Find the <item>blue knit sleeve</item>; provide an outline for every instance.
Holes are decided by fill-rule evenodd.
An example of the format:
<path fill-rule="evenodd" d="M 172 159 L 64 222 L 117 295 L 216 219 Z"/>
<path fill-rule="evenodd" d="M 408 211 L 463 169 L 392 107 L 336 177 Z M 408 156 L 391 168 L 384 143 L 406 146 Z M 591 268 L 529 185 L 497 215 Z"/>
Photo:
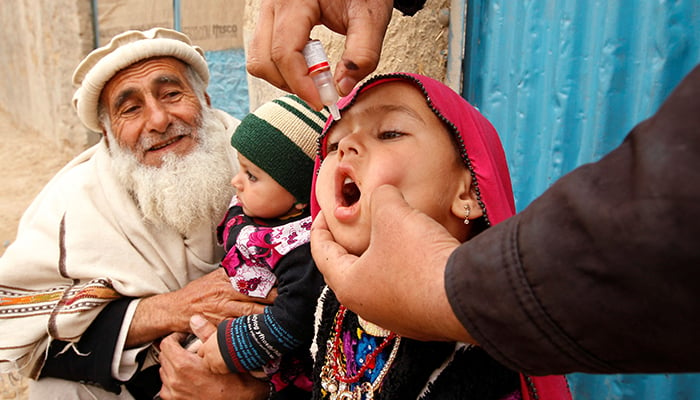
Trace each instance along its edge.
<path fill-rule="evenodd" d="M 299 348 L 310 346 L 313 335 L 313 316 L 323 280 L 311 258 L 309 245 L 305 244 L 286 255 L 278 264 L 275 270 L 278 280 L 278 296 L 273 304 L 265 308 L 265 313 L 226 320 L 219 324 L 217 332 L 220 351 L 229 369 L 234 372 L 257 370 L 270 361 Z"/>
<path fill-rule="evenodd" d="M 229 370 L 236 372 L 250 371 L 259 369 L 268 362 L 279 357 L 301 345 L 302 341 L 292 335 L 274 319 L 268 306 L 263 314 L 251 315 L 223 321 L 219 326 L 217 334 L 218 334 L 220 350 Z"/>

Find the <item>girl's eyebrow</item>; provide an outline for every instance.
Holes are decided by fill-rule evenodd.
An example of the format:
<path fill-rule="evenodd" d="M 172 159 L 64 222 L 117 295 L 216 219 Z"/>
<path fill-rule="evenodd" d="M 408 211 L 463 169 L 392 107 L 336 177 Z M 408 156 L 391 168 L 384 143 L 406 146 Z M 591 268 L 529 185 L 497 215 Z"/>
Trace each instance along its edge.
<path fill-rule="evenodd" d="M 425 124 L 425 120 L 413 109 L 404 105 L 398 104 L 381 104 L 379 105 L 372 106 L 358 112 L 358 117 L 377 115 L 385 115 L 392 112 L 407 114 L 412 118 Z M 352 118 L 352 108 L 350 108 L 349 113 L 347 110 L 344 118 L 332 125 L 326 133 L 326 137 L 330 138 L 333 132 L 337 131 L 338 126 L 346 124 Z"/>
<path fill-rule="evenodd" d="M 372 115 L 377 114 L 386 114 L 392 112 L 404 113 L 409 115 L 413 118 L 418 120 L 422 122 L 425 122 L 421 116 L 413 109 L 404 105 L 398 104 L 382 104 L 380 105 L 372 106 L 362 111 L 363 114 L 368 114 Z"/>

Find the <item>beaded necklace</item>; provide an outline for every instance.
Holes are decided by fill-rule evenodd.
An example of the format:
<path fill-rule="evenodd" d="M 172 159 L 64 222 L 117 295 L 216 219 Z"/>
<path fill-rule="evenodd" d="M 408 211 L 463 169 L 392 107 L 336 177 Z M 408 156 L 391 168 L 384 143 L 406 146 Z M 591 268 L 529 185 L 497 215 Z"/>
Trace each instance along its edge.
<path fill-rule="evenodd" d="M 346 376 L 344 359 L 346 358 L 343 352 L 341 340 L 342 325 L 347 311 L 346 307 L 340 305 L 335 317 L 333 334 L 327 341 L 327 350 L 324 365 L 321 372 L 321 387 L 330 394 L 330 400 L 350 399 L 361 400 L 363 395 L 366 400 L 374 399 L 374 392 L 378 389 L 396 357 L 400 344 L 401 337 L 392 332 L 369 354 L 367 355 L 363 364 L 353 376 Z M 381 371 L 373 382 L 364 382 L 351 389 L 351 385 L 358 382 L 368 369 L 374 369 L 377 356 L 393 341 L 394 343 L 392 350 Z"/>

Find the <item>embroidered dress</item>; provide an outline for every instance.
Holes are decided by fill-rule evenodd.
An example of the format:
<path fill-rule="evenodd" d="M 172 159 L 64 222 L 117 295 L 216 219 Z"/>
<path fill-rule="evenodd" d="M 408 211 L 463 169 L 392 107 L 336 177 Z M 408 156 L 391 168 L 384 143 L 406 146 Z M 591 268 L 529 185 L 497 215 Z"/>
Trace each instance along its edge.
<path fill-rule="evenodd" d="M 453 343 L 421 342 L 390 334 L 377 336 L 367 332 L 379 333 L 374 325 L 363 321 L 355 314 L 349 311 L 344 311 L 331 291 L 327 289 L 321 297 L 321 319 L 319 332 L 332 332 L 319 336 L 317 359 L 321 361 L 314 366 L 314 377 L 320 377 L 320 383 L 314 386 L 313 399 L 334 399 L 349 398 L 366 400 L 371 399 L 465 399 L 521 400 L 519 374 L 498 364 L 477 347 Z"/>
<path fill-rule="evenodd" d="M 278 392 L 291 385 L 306 391 L 311 389 L 310 371 L 311 362 L 308 352 L 312 337 L 313 314 L 323 279 L 313 263 L 309 243 L 311 220 L 308 212 L 286 220 L 250 218 L 244 214 L 235 196 L 224 220 L 218 227 L 217 234 L 227 253 L 221 263 L 234 287 L 242 293 L 256 297 L 265 297 L 276 284 L 279 293 L 273 305 L 266 307 L 263 314 L 247 316 L 223 321 L 218 328 L 220 349 L 230 371 L 254 371 L 263 368 Z"/>
<path fill-rule="evenodd" d="M 221 264 L 225 269 L 233 285 L 239 292 L 254 297 L 265 298 L 277 281 L 273 270 L 281 258 L 295 249 L 309 242 L 310 236 L 311 217 L 307 215 L 300 219 L 296 219 L 277 226 L 267 226 L 263 224 L 276 223 L 248 217 L 244 213 L 235 195 L 232 204 L 223 222 L 218 229 L 218 237 L 227 253 Z"/>

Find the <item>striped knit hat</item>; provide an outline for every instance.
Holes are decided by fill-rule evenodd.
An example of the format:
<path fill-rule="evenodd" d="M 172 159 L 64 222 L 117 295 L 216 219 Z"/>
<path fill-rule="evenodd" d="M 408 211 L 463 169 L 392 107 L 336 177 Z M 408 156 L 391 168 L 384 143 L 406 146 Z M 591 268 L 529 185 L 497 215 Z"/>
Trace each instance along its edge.
<path fill-rule="evenodd" d="M 305 203 L 309 202 L 318 137 L 322 131 L 329 114 L 326 110 L 316 111 L 309 107 L 305 102 L 295 95 L 287 95 L 267 102 L 244 118 L 236 129 L 231 139 L 231 144 L 241 154 L 268 174 L 300 202 Z"/>

